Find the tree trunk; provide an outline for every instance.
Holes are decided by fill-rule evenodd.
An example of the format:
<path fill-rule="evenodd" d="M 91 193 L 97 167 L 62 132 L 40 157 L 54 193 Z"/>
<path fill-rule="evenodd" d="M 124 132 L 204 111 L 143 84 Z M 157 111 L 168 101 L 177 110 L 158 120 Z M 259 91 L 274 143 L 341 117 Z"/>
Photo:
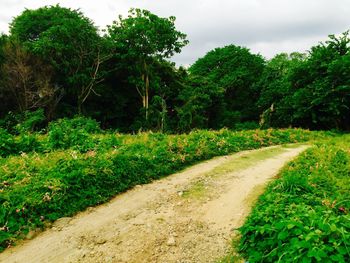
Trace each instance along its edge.
<path fill-rule="evenodd" d="M 143 72 L 141 76 L 142 82 L 143 82 L 143 86 L 142 90 L 137 89 L 142 99 L 142 102 L 143 108 L 145 112 L 145 118 L 146 122 L 148 120 L 149 102 L 149 77 L 147 65 L 145 61 L 143 61 Z"/>
<path fill-rule="evenodd" d="M 161 120 L 161 132 L 164 132 L 165 126 L 165 120 L 167 112 L 167 107 L 165 99 L 162 98 L 162 103 L 161 107 L 162 105 Z"/>
<path fill-rule="evenodd" d="M 149 102 L 149 78 L 148 73 L 146 73 L 145 86 L 145 115 L 146 121 L 148 120 L 148 116 Z"/>
<path fill-rule="evenodd" d="M 77 107 L 78 111 L 78 115 L 82 115 L 82 107 L 83 101 L 81 97 L 82 96 L 78 96 Z"/>

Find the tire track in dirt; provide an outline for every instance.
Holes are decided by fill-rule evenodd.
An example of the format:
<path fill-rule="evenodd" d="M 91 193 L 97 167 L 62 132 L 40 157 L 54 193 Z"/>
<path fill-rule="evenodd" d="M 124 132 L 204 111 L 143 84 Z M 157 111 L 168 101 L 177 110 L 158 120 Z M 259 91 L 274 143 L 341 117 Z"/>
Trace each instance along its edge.
<path fill-rule="evenodd" d="M 256 198 L 263 192 L 264 186 L 285 164 L 307 148 L 307 146 L 289 147 L 275 146 L 263 149 L 243 152 L 229 156 L 218 157 L 194 166 L 184 171 L 146 185 L 138 186 L 127 192 L 116 197 L 108 203 L 94 208 L 90 208 L 72 218 L 64 218 L 57 221 L 52 228 L 45 231 L 34 238 L 7 250 L 0 255 L 0 262 L 17 262 L 21 263 L 38 262 L 143 262 L 176 262 L 180 263 L 195 262 L 213 262 L 227 253 L 230 247 L 233 230 L 242 224 Z"/>

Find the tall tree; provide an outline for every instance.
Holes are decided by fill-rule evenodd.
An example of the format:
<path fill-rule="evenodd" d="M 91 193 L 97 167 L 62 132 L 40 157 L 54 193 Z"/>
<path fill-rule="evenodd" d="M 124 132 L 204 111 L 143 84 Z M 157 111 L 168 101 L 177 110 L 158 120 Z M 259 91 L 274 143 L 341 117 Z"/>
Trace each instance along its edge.
<path fill-rule="evenodd" d="M 298 53 L 293 53 L 289 54 L 283 53 L 282 54 L 278 54 L 273 58 L 267 62 L 266 66 L 257 85 L 261 91 L 257 106 L 261 115 L 260 121 L 262 126 L 267 127 L 286 127 L 291 125 L 293 117 L 293 110 L 290 97 L 293 92 L 292 87 L 291 76 L 296 68 L 300 66 L 306 59 L 306 54 Z"/>
<path fill-rule="evenodd" d="M 5 73 L 3 67 L 4 62 L 5 64 L 5 56 L 4 52 L 6 44 L 8 40 L 8 36 L 4 34 L 1 34 L 0 37 L 0 102 L 1 100 L 0 107 L 0 118 L 9 112 L 7 111 L 14 110 L 14 106 L 15 102 L 8 95 L 8 93 L 5 86 L 6 82 L 4 81 L 4 77 Z"/>
<path fill-rule="evenodd" d="M 190 76 L 186 80 L 185 85 L 179 93 L 178 98 L 180 103 L 176 110 L 177 111 L 179 120 L 178 125 L 178 131 L 185 132 L 195 128 L 199 129 L 216 128 L 216 118 L 220 113 L 225 90 L 217 85 L 200 76 Z"/>
<path fill-rule="evenodd" d="M 20 112 L 41 107 L 51 107 L 55 97 L 56 91 L 51 82 L 52 72 L 51 67 L 42 62 L 40 59 L 29 53 L 26 49 L 22 47 L 18 41 L 10 40 L 3 46 L 3 54 L 5 61 L 2 65 L 3 77 L 2 85 L 10 97 L 12 96 L 17 105 L 17 108 Z"/>
<path fill-rule="evenodd" d="M 217 48 L 207 53 L 204 57 L 197 60 L 189 69 L 191 75 L 202 76 L 214 85 L 218 85 L 224 89 L 224 105 L 221 119 L 217 126 L 222 126 L 233 127 L 236 121 L 245 121 L 258 120 L 259 114 L 255 106 L 257 100 L 260 92 L 257 88 L 256 83 L 259 79 L 264 67 L 264 59 L 259 55 L 251 54 L 248 49 L 232 45 L 221 48 Z"/>
<path fill-rule="evenodd" d="M 176 130 L 178 123 L 176 109 L 180 104 L 179 93 L 185 88 L 188 76 L 186 70 L 181 67 L 176 69 L 175 63 L 171 63 L 167 61 L 158 61 L 153 66 L 155 73 L 153 76 L 153 97 L 150 104 L 150 118 L 149 125 L 159 131 L 172 131 Z"/>
<path fill-rule="evenodd" d="M 103 77 L 101 73 L 101 64 L 109 57 L 105 54 L 101 38 L 91 20 L 86 17 L 78 10 L 74 10 L 58 6 L 47 6 L 34 10 L 26 10 L 12 21 L 10 28 L 11 36 L 18 38 L 29 50 L 49 63 L 55 69 L 55 81 L 56 86 L 61 87 L 69 97 L 75 97 L 77 108 L 80 113 L 82 109 L 82 105 L 90 94 L 95 92 L 94 87 Z"/>
<path fill-rule="evenodd" d="M 122 60 L 132 61 L 135 66 L 133 70 L 137 75 L 130 79 L 133 83 L 142 100 L 142 105 L 144 112 L 146 121 L 148 118 L 150 95 L 150 78 L 153 69 L 152 64 L 156 61 L 171 57 L 175 53 L 179 53 L 183 47 L 187 44 L 186 35 L 175 29 L 175 17 L 161 18 L 147 10 L 135 9 L 130 9 L 128 17 L 124 18 L 120 15 L 118 20 L 114 21 L 112 25 L 108 27 L 108 33 L 110 38 L 113 42 L 117 52 Z"/>
<path fill-rule="evenodd" d="M 291 80 L 294 93 L 291 99 L 293 106 L 293 125 L 317 129 L 328 129 L 332 128 L 345 129 L 350 129 L 350 81 L 349 77 L 350 73 L 350 40 L 348 31 L 339 36 L 330 35 L 327 41 L 316 46 L 312 47 L 307 60 L 296 68 L 291 76 Z"/>

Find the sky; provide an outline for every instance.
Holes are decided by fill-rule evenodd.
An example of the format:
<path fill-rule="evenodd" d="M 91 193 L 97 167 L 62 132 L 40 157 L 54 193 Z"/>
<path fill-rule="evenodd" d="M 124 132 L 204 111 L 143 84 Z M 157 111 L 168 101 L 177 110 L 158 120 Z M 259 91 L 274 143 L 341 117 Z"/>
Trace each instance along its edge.
<path fill-rule="evenodd" d="M 14 17 L 20 14 L 25 8 L 34 9 L 46 5 L 60 4 L 61 6 L 79 9 L 101 29 L 121 15 L 126 16 L 131 7 L 146 9 L 162 17 L 176 16 L 176 28 L 186 34 L 190 42 L 180 53 L 171 58 L 179 65 L 189 66 L 209 51 L 215 48 L 231 44 L 248 47 L 254 53 L 258 53 L 268 59 L 281 52 L 305 52 L 312 46 L 326 40 L 329 34 L 339 34 L 350 29 L 350 0 L 157 0 L 46 0 L 0 0 L 0 32 L 8 33 L 8 25 Z"/>

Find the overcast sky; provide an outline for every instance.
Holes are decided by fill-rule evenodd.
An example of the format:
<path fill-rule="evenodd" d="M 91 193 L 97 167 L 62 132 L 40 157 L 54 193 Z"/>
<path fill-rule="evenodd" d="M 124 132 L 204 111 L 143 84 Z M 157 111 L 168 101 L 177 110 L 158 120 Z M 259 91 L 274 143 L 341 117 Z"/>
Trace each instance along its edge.
<path fill-rule="evenodd" d="M 339 34 L 350 29 L 350 0 L 147 0 L 63 0 L 59 1 L 45 0 L 0 0 L 0 31 L 7 33 L 9 24 L 13 17 L 19 15 L 25 8 L 32 9 L 47 5 L 53 5 L 58 3 L 62 6 L 76 9 L 80 8 L 83 13 L 94 21 L 99 28 L 103 28 L 117 18 L 119 14 L 126 15 L 129 8 L 134 7 L 147 9 L 160 16 L 165 17 L 173 15 L 177 18 L 176 24 L 178 29 L 187 34 L 190 44 L 184 48 L 181 54 L 177 55 L 172 59 L 179 64 L 188 65 L 194 63 L 196 59 L 204 55 L 213 48 L 220 47 L 230 44 L 245 46 L 250 48 L 252 52 L 261 54 L 268 59 L 278 53 L 298 51 L 303 52 L 319 42 L 326 40 L 329 34 Z"/>

